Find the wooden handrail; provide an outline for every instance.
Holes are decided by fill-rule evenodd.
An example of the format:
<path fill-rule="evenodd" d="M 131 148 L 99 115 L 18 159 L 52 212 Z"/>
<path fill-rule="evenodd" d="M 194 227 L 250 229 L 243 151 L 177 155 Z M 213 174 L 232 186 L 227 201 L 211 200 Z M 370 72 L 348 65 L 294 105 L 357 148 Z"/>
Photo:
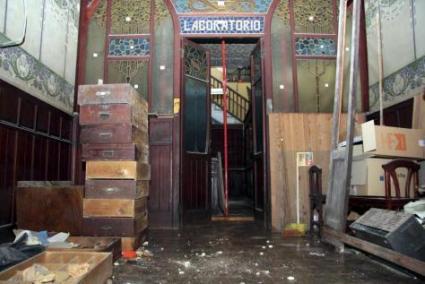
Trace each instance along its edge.
<path fill-rule="evenodd" d="M 250 101 L 244 97 L 238 92 L 231 87 L 227 87 L 228 94 L 227 92 L 229 102 L 228 103 L 228 112 L 242 122 L 244 121 L 247 113 L 250 107 Z M 222 88 L 223 86 L 222 82 L 218 79 L 211 75 L 211 88 Z M 221 107 L 223 106 L 223 95 L 212 95 L 212 101 Z"/>

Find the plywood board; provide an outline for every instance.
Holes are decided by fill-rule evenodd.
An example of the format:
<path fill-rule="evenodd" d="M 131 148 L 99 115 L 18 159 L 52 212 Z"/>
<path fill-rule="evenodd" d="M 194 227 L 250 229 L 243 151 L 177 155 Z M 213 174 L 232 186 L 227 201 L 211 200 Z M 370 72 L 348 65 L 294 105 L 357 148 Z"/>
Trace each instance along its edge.
<path fill-rule="evenodd" d="M 270 170 L 271 182 L 271 217 L 272 229 L 275 231 L 281 231 L 283 227 L 287 224 L 296 222 L 296 196 L 297 174 L 297 152 L 313 152 L 313 163 L 321 168 L 323 172 L 322 181 L 323 192 L 326 192 L 328 179 L 331 141 L 331 128 L 332 114 L 298 113 L 273 113 L 269 115 Z M 300 222 L 308 224 L 309 218 L 309 184 L 308 173 L 309 167 L 300 167 L 298 175 L 299 185 Z"/>

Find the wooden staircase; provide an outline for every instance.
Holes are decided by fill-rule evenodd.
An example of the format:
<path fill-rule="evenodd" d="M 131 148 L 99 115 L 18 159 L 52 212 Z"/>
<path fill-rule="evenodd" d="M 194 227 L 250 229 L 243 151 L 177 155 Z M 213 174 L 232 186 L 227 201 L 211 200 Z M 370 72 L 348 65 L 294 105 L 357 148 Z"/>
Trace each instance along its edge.
<path fill-rule="evenodd" d="M 238 92 L 230 87 L 227 87 L 228 103 L 228 113 L 229 113 L 241 122 L 244 122 L 246 116 L 250 108 L 250 101 L 244 97 Z M 211 96 L 212 102 L 222 108 L 223 108 L 223 94 L 212 94 Z M 223 88 L 223 84 L 222 81 L 213 76 L 210 75 L 211 87 L 216 89 Z"/>

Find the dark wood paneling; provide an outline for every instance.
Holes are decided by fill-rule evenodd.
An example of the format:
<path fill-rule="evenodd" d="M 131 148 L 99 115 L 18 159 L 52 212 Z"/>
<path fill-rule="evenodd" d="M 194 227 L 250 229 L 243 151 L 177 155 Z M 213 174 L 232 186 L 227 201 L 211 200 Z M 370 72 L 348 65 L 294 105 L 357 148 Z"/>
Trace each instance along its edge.
<path fill-rule="evenodd" d="M 209 155 L 191 154 L 185 153 L 183 156 L 182 167 L 185 171 L 182 177 L 182 198 L 184 211 L 199 210 L 209 210 L 209 204 L 209 159 Z"/>
<path fill-rule="evenodd" d="M 404 101 L 395 105 L 384 109 L 384 125 L 389 126 L 407 128 L 412 128 L 413 100 L 412 98 L 408 100 Z M 367 116 L 367 120 L 374 120 L 376 125 L 379 125 L 380 121 L 379 115 L 379 111 L 371 114 Z"/>
<path fill-rule="evenodd" d="M 150 161 L 152 172 L 150 187 L 149 202 L 150 226 L 155 228 L 170 228 L 176 225 L 173 221 L 173 217 L 176 212 L 173 203 L 172 170 L 173 153 L 172 148 L 172 118 L 155 118 L 150 120 Z"/>
<path fill-rule="evenodd" d="M 17 180 L 56 180 L 60 179 L 69 180 L 71 171 L 71 145 L 69 129 L 72 124 L 72 117 L 67 114 L 52 107 L 43 102 L 0 80 L 0 199 L 2 203 L 0 207 L 0 225 L 14 223 L 14 195 Z"/>

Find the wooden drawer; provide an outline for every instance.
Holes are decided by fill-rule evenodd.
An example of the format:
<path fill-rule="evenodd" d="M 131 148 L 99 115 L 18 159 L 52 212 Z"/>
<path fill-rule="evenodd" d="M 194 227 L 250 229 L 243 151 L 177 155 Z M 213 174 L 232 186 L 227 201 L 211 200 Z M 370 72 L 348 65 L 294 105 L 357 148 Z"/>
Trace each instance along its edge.
<path fill-rule="evenodd" d="M 139 158 L 139 154 L 137 148 L 135 144 L 82 144 L 82 161 L 91 160 L 132 160 L 137 161 Z"/>
<path fill-rule="evenodd" d="M 113 198 L 124 199 L 135 199 L 143 197 L 147 197 L 149 194 L 149 181 L 123 180 L 86 180 L 85 185 L 85 197 L 88 198 L 115 199 Z"/>
<path fill-rule="evenodd" d="M 139 215 L 135 218 L 119 218 L 97 217 L 83 218 L 83 231 L 84 235 L 93 236 L 106 236 L 129 237 L 135 237 L 148 226 L 148 218 L 147 213 Z"/>
<path fill-rule="evenodd" d="M 78 93 L 78 105 L 105 104 L 128 104 L 130 105 L 141 104 L 147 109 L 147 103 L 139 93 L 129 84 L 105 84 L 103 85 L 83 85 L 79 86 Z"/>
<path fill-rule="evenodd" d="M 143 108 L 142 104 L 133 105 L 121 104 L 102 104 L 100 105 L 84 105 L 80 107 L 80 115 L 79 117 L 80 125 L 93 125 L 106 124 L 117 123 L 130 124 L 140 129 L 147 131 L 148 125 L 148 119 L 147 108 Z"/>
<path fill-rule="evenodd" d="M 144 180 L 150 180 L 150 168 L 149 164 L 141 163 L 134 161 L 86 161 L 86 179 L 121 179 Z"/>
<path fill-rule="evenodd" d="M 104 125 L 97 125 L 83 126 L 81 127 L 80 140 L 81 144 L 117 144 L 134 143 L 140 145 L 148 145 L 148 137 L 147 132 L 139 129 L 128 124 L 106 124 Z"/>
<path fill-rule="evenodd" d="M 83 217 L 131 217 L 133 218 L 138 215 L 145 212 L 147 209 L 147 198 L 141 198 L 132 200 L 128 199 L 89 199 L 85 198 L 83 202 Z"/>
<path fill-rule="evenodd" d="M 89 264 L 88 271 L 83 275 L 78 278 L 72 278 L 67 280 L 66 283 L 90 284 L 97 283 L 105 283 L 112 275 L 112 254 L 103 252 L 93 252 L 71 251 L 46 251 L 28 259 L 1 272 L 0 273 L 0 282 L 6 281 L 12 278 L 20 271 L 37 264 L 41 265 L 53 272 L 58 271 L 67 271 L 69 265 L 87 263 Z M 17 282 L 13 281 L 5 283 L 22 283 L 21 281 Z"/>

